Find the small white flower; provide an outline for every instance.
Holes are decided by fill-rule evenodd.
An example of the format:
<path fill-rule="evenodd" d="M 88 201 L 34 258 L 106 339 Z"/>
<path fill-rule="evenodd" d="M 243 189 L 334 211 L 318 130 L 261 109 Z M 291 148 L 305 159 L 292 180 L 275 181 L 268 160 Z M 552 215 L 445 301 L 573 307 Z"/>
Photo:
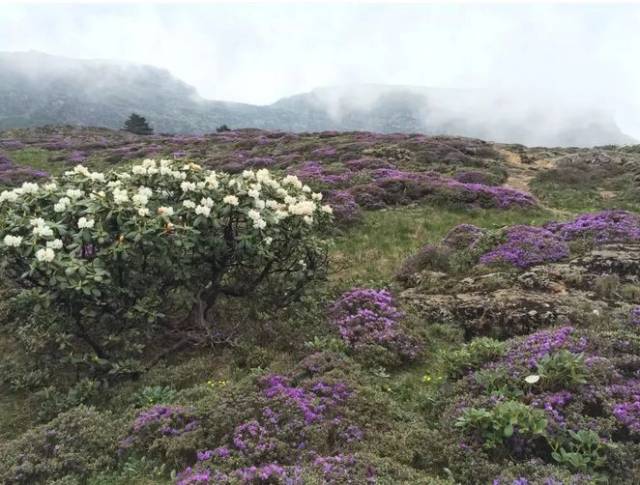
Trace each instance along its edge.
<path fill-rule="evenodd" d="M 136 193 L 138 194 L 133 195 L 132 200 L 135 206 L 146 206 L 148 202 L 148 197 L 145 195 L 140 193 Z"/>
<path fill-rule="evenodd" d="M 265 244 L 269 246 L 270 245 L 272 244 L 273 238 L 269 236 L 264 239 Z"/>
<path fill-rule="evenodd" d="M 260 218 L 261 219 L 254 219 L 253 227 L 257 229 L 264 229 L 266 226 L 266 222 L 264 219 Z"/>
<path fill-rule="evenodd" d="M 140 194 L 149 198 L 152 196 L 153 192 L 154 191 L 150 188 L 144 186 L 140 186 L 137 191 L 138 193 L 139 194 Z"/>
<path fill-rule="evenodd" d="M 73 170 L 74 173 L 81 174 L 87 176 L 89 175 L 89 170 L 84 166 L 80 164 L 74 167 Z"/>
<path fill-rule="evenodd" d="M 174 211 L 172 207 L 159 207 L 157 210 L 158 214 L 163 215 L 168 217 L 173 215 L 174 213 Z"/>
<path fill-rule="evenodd" d="M 308 225 L 312 225 L 313 223 L 313 217 L 309 216 L 304 216 L 303 218 L 304 222 Z"/>
<path fill-rule="evenodd" d="M 213 207 L 214 203 L 214 201 L 210 198 L 209 197 L 205 198 L 203 197 L 200 202 L 200 204 L 206 207 L 211 208 Z"/>
<path fill-rule="evenodd" d="M 84 217 L 82 217 L 77 221 L 78 228 L 83 229 L 91 229 L 93 228 L 95 224 L 95 220 L 91 219 L 88 219 Z"/>
<path fill-rule="evenodd" d="M 232 195 L 228 195 L 223 198 L 223 202 L 226 204 L 233 206 L 238 206 L 239 202 L 238 198 L 236 196 Z"/>
<path fill-rule="evenodd" d="M 52 262 L 55 257 L 55 252 L 53 249 L 49 248 L 42 248 L 44 249 L 39 249 L 35 254 L 37 260 L 41 262 Z"/>
<path fill-rule="evenodd" d="M 39 190 L 39 186 L 35 183 L 25 182 L 21 185 L 20 191 L 25 194 L 31 193 L 35 193 Z"/>
<path fill-rule="evenodd" d="M 260 199 L 256 199 L 254 202 L 254 207 L 256 207 L 256 209 L 261 210 L 265 208 L 265 201 Z"/>
<path fill-rule="evenodd" d="M 198 205 L 195 209 L 195 213 L 199 215 L 204 215 L 202 216 L 207 217 L 210 215 L 211 209 L 212 208 L 202 205 Z"/>
<path fill-rule="evenodd" d="M 9 247 L 17 247 L 21 245 L 23 238 L 19 236 L 6 235 L 3 240 L 4 244 Z"/>
<path fill-rule="evenodd" d="M 123 204 L 129 201 L 129 198 L 127 190 L 123 189 L 115 188 L 113 191 L 113 198 L 115 203 L 118 204 Z"/>
<path fill-rule="evenodd" d="M 307 185 L 304 185 L 302 188 L 303 192 L 307 193 L 311 193 L 312 192 L 311 188 Z"/>
<path fill-rule="evenodd" d="M 30 219 L 30 225 L 34 227 L 44 226 L 45 224 L 45 222 L 43 218 L 32 218 L 34 219 Z"/>
<path fill-rule="evenodd" d="M 248 191 L 248 196 L 252 198 L 256 199 L 260 197 L 260 193 L 258 190 L 252 189 Z"/>
<path fill-rule="evenodd" d="M 76 199 L 80 198 L 84 196 L 84 192 L 78 189 L 69 189 L 65 192 L 67 196 L 72 199 Z"/>
<path fill-rule="evenodd" d="M 316 204 L 312 201 L 302 201 L 293 204 L 289 204 L 288 210 L 292 215 L 308 216 L 312 215 L 316 208 Z"/>
<path fill-rule="evenodd" d="M 147 171 L 145 167 L 139 165 L 135 165 L 137 166 L 132 167 L 132 173 L 136 175 L 142 175 L 146 174 Z"/>
<path fill-rule="evenodd" d="M 312 200 L 318 201 L 322 200 L 323 196 L 323 194 L 321 193 L 313 193 L 312 196 Z"/>
<path fill-rule="evenodd" d="M 183 200 L 183 205 L 185 208 L 192 209 L 196 207 L 196 203 L 190 200 L 185 200 L 184 202 Z"/>
<path fill-rule="evenodd" d="M 254 179 L 255 177 L 255 173 L 251 170 L 244 170 L 242 173 L 243 178 L 248 179 Z"/>
<path fill-rule="evenodd" d="M 525 382 L 532 385 L 536 383 L 540 380 L 540 376 L 538 375 L 533 374 L 526 377 L 525 378 Z"/>
<path fill-rule="evenodd" d="M 42 237 L 49 237 L 53 235 L 53 231 L 52 230 L 49 226 L 45 225 L 39 225 L 35 227 L 34 226 L 33 231 L 32 231 L 34 235 Z"/>
<path fill-rule="evenodd" d="M 289 213 L 285 210 L 277 210 L 275 213 L 276 222 L 278 222 L 288 217 L 289 215 Z"/>
<path fill-rule="evenodd" d="M 329 214 L 333 214 L 333 210 L 331 206 L 327 205 L 324 205 L 320 207 L 321 211 L 326 213 Z"/>
<path fill-rule="evenodd" d="M 0 202 L 8 201 L 11 202 L 15 202 L 18 198 L 19 194 L 14 190 L 10 190 L 12 191 L 3 191 L 0 195 Z"/>
<path fill-rule="evenodd" d="M 88 176 L 92 181 L 103 182 L 105 181 L 105 177 L 103 173 L 97 172 L 90 172 Z"/>
<path fill-rule="evenodd" d="M 215 189 L 219 187 L 219 182 L 217 178 L 217 174 L 215 172 L 211 172 L 206 178 L 205 181 L 209 188 Z"/>
<path fill-rule="evenodd" d="M 58 239 L 53 239 L 55 240 L 49 241 L 46 244 L 47 248 L 56 249 L 62 249 L 63 245 L 63 244 L 62 240 Z"/>
<path fill-rule="evenodd" d="M 282 181 L 283 185 L 290 185 L 298 189 L 301 189 L 303 185 L 301 181 L 299 180 L 297 176 L 293 175 L 289 175 L 285 177 L 284 177 Z"/>
<path fill-rule="evenodd" d="M 71 203 L 71 200 L 67 197 L 63 197 L 55 204 L 54 205 L 54 211 L 58 213 L 64 212 L 68 207 Z"/>
<path fill-rule="evenodd" d="M 192 182 L 185 181 L 181 183 L 181 187 L 182 191 L 186 193 L 186 192 L 193 191 L 196 189 L 196 184 Z"/>
<path fill-rule="evenodd" d="M 138 209 L 138 215 L 142 217 L 145 217 L 149 215 L 150 213 L 149 209 L 146 207 L 142 207 Z"/>
<path fill-rule="evenodd" d="M 55 182 L 51 182 L 46 184 L 43 186 L 46 190 L 53 190 L 57 189 L 57 185 Z"/>
<path fill-rule="evenodd" d="M 261 219 L 261 215 L 260 212 L 254 209 L 250 209 L 247 213 L 247 216 L 251 219 L 255 221 Z"/>
<path fill-rule="evenodd" d="M 266 169 L 262 168 L 264 169 L 259 169 L 256 173 L 256 180 L 260 183 L 269 182 L 271 181 L 271 177 L 270 172 Z"/>

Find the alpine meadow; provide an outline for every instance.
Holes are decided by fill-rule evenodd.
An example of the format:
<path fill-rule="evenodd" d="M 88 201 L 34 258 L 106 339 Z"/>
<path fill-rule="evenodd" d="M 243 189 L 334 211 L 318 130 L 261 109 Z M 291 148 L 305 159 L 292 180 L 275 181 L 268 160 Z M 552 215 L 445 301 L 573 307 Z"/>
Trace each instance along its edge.
<path fill-rule="evenodd" d="M 614 50 L 622 41 L 639 50 L 637 5 L 523 5 L 418 4 L 204 4 L 0 5 L 0 81 L 0 483 L 10 485 L 196 485 L 366 485 L 591 485 L 640 484 L 640 143 L 640 99 L 635 91 L 640 72 Z M 95 30 L 114 29 L 124 38 L 98 41 Z M 459 29 L 467 20 L 487 22 L 494 29 Z M 533 72 L 549 77 L 536 84 L 524 79 Z M 160 46 L 169 71 L 157 66 Z M 527 16 L 549 22 L 531 27 Z M 433 43 L 436 32 L 451 45 Z"/>

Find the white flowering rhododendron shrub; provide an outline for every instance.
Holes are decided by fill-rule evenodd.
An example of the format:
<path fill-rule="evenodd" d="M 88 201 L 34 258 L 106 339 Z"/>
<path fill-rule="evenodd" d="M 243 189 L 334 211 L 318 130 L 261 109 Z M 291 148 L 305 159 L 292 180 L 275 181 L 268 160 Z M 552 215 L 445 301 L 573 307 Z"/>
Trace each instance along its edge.
<path fill-rule="evenodd" d="M 16 300 L 30 311 L 16 320 L 21 327 L 32 326 L 33 333 L 50 337 L 56 346 L 84 363 L 98 362 L 107 366 L 144 350 L 144 344 L 160 326 L 177 332 L 183 327 L 210 325 L 206 314 L 220 296 L 248 296 L 264 290 L 286 302 L 301 291 L 305 283 L 324 274 L 327 249 L 317 234 L 331 218 L 331 207 L 322 204 L 322 197 L 291 175 L 279 179 L 266 170 L 248 171 L 235 175 L 210 171 L 195 164 L 165 160 L 146 160 L 127 171 L 97 173 L 80 166 L 45 184 L 24 183 L 20 188 L 0 193 L 0 256 L 5 279 L 16 285 Z"/>

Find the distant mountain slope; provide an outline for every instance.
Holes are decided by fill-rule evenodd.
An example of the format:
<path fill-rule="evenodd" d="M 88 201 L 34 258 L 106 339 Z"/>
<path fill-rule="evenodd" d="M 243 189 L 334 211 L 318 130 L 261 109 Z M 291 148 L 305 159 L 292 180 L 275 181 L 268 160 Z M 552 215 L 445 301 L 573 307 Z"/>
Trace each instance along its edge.
<path fill-rule="evenodd" d="M 170 74 L 167 70 L 149 66 L 110 61 L 69 59 L 35 52 L 20 53 L 0 53 L 0 129 L 58 124 L 120 128 L 131 111 L 143 114 L 158 132 L 199 133 L 212 131 L 219 125 L 295 131 L 350 130 L 461 135 L 531 145 L 570 145 L 583 146 L 633 143 L 633 139 L 623 134 L 610 116 L 605 113 L 572 111 L 571 117 L 563 109 L 544 106 L 524 110 L 517 107 L 517 102 L 491 98 L 481 91 L 446 90 L 404 86 L 360 85 L 316 89 L 311 92 L 282 99 L 268 106 L 206 100 L 200 97 L 195 89 Z"/>

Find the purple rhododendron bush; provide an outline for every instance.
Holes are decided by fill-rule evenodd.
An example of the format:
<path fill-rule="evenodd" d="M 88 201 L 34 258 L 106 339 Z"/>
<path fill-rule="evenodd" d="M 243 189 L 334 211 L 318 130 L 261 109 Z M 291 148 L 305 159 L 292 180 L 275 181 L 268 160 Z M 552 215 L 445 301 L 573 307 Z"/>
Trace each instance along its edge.
<path fill-rule="evenodd" d="M 291 133 L 232 128 L 205 135 L 134 134 L 103 129 L 49 127 L 0 132 L 0 483 L 25 485 L 208 484 L 250 485 L 393 484 L 590 485 L 640 483 L 640 241 L 639 190 L 623 168 L 640 162 L 640 151 L 631 147 L 528 148 L 459 137 L 351 132 Z"/>

